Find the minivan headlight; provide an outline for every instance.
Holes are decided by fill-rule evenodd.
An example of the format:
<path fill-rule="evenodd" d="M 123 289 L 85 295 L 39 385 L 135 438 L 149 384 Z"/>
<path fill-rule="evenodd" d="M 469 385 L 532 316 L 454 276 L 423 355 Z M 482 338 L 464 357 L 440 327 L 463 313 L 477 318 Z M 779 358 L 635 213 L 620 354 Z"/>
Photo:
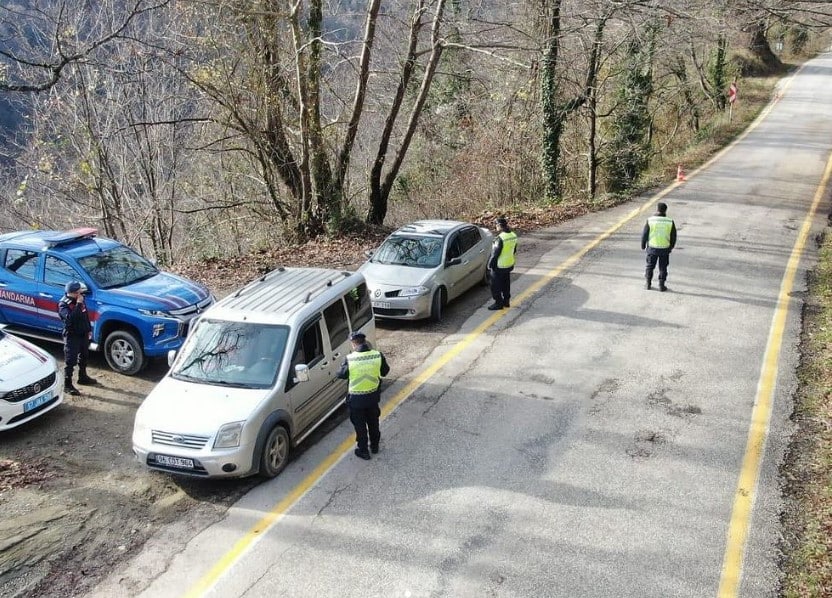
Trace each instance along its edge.
<path fill-rule="evenodd" d="M 399 296 L 405 297 L 423 295 L 430 293 L 430 289 L 424 286 L 417 286 L 415 287 L 411 287 L 405 288 L 400 291 Z"/>
<path fill-rule="evenodd" d="M 214 444 L 214 448 L 231 448 L 238 447 L 240 443 L 243 425 L 244 422 L 233 422 L 222 425 L 218 432 Z"/>

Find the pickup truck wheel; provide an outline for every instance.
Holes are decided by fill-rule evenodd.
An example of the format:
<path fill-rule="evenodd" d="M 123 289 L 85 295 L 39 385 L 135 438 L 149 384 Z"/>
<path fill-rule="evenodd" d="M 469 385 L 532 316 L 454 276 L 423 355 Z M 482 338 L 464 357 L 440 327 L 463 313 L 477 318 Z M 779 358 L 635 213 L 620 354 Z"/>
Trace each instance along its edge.
<path fill-rule="evenodd" d="M 134 375 L 140 372 L 146 364 L 146 359 L 143 352 L 142 345 L 132 333 L 122 330 L 116 330 L 108 335 L 105 341 L 104 348 L 105 358 L 110 368 L 119 373 L 127 375 Z"/>
<path fill-rule="evenodd" d="M 281 425 L 276 425 L 269 433 L 263 446 L 260 462 L 260 475 L 266 478 L 274 478 L 287 466 L 290 449 L 289 435 L 285 428 Z"/>

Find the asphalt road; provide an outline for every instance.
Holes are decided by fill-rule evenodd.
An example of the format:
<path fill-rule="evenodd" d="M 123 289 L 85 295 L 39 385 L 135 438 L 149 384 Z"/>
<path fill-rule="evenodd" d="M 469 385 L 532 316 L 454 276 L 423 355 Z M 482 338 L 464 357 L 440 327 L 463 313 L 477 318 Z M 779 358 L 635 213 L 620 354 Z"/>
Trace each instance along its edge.
<path fill-rule="evenodd" d="M 259 486 L 233 507 L 225 520 L 199 533 L 181 552 L 171 554 L 164 539 L 152 543 L 129 567 L 103 584 L 95 595 L 139 593 L 143 596 L 292 597 L 418 597 L 547 596 L 638 597 L 767 596 L 776 588 L 779 497 L 777 467 L 787 443 L 805 273 L 816 257 L 815 236 L 823 230 L 830 197 L 819 192 L 832 148 L 832 55 L 813 60 L 783 87 L 782 96 L 748 134 L 717 159 L 662 196 L 678 226 L 679 242 L 672 256 L 667 294 L 643 289 L 643 253 L 638 250 L 641 228 L 659 198 L 653 196 L 537 234 L 540 261 L 522 263 L 514 280 L 513 308 L 497 314 L 480 309 L 438 345 L 419 368 L 404 373 L 384 394 L 388 404 L 381 453 L 369 463 L 352 457 L 349 422 L 344 422 L 305 450 L 277 480 Z M 387 333 L 380 348 L 402 354 L 411 330 Z"/>

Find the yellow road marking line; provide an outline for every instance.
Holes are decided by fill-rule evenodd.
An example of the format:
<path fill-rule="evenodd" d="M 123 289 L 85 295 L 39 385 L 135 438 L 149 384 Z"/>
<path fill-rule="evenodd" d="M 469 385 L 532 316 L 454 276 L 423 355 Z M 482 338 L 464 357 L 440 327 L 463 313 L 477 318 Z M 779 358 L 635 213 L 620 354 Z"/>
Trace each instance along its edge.
<path fill-rule="evenodd" d="M 782 281 L 768 340 L 750 424 L 746 448 L 741 468 L 730 521 L 718 594 L 719 598 L 732 598 L 737 596 L 750 520 L 771 415 L 773 395 L 776 383 L 779 356 L 786 324 L 790 296 L 799 264 L 817 209 L 825 194 L 832 172 L 832 156 L 830 154 L 823 177 L 791 253 Z"/>
<path fill-rule="evenodd" d="M 288 511 L 299 500 L 348 452 L 354 441 L 351 434 L 264 516 L 187 591 L 184 598 L 198 598 L 209 592 L 219 579 L 252 547 L 256 540 L 277 524 Z M 684 183 L 677 181 L 655 195 L 642 206 L 633 210 L 612 226 L 556 267 L 543 275 L 535 282 L 517 296 L 516 302 L 518 306 L 535 294 L 552 280 L 576 264 L 579 260 L 637 216 L 647 211 L 656 203 Z M 406 385 L 391 399 L 386 402 L 381 410 L 382 418 L 386 418 L 393 411 L 416 390 L 466 348 L 476 339 L 510 312 L 501 309 L 490 316 Z M 689 180 L 705 169 L 736 145 L 758 126 L 771 109 L 771 103 L 740 136 L 704 164 L 690 173 Z"/>

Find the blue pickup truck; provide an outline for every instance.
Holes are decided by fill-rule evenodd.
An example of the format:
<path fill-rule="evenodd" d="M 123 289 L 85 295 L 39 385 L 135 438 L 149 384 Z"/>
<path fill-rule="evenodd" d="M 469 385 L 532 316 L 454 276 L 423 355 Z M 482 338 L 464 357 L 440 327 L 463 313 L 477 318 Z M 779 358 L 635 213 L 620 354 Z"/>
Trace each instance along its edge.
<path fill-rule="evenodd" d="M 31 230 L 0 235 L 0 325 L 12 332 L 49 340 L 61 341 L 62 323 L 56 310 L 67 282 L 78 279 L 85 287 L 86 299 L 93 330 L 92 349 L 102 349 L 108 364 L 113 370 L 131 376 L 142 370 L 149 358 L 160 357 L 181 346 L 187 334 L 190 321 L 213 303 L 214 298 L 207 288 L 197 283 L 161 270 L 130 248 L 114 240 L 98 237 L 95 228 L 82 228 L 66 231 Z"/>

